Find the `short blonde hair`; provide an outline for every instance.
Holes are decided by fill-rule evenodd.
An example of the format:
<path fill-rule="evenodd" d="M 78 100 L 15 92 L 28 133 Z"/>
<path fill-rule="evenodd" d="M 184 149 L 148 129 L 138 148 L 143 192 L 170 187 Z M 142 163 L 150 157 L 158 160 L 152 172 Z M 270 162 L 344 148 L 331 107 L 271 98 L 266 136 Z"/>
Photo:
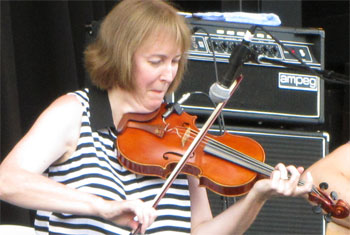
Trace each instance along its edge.
<path fill-rule="evenodd" d="M 181 82 L 187 63 L 187 52 L 191 43 L 191 32 L 183 16 L 178 15 L 177 11 L 174 7 L 163 1 L 159 0 L 124 0 L 118 4 L 112 10 L 105 18 L 102 23 L 97 37 L 95 41 L 86 48 L 85 53 L 85 65 L 93 84 L 98 87 L 106 90 L 117 86 L 126 90 L 133 91 L 135 87 L 132 73 L 133 69 L 133 56 L 135 52 L 150 36 L 159 32 L 167 34 L 174 37 L 176 45 L 174 46 L 179 46 L 183 54 L 181 58 L 176 76 L 168 91 L 171 92 L 175 90 Z"/>

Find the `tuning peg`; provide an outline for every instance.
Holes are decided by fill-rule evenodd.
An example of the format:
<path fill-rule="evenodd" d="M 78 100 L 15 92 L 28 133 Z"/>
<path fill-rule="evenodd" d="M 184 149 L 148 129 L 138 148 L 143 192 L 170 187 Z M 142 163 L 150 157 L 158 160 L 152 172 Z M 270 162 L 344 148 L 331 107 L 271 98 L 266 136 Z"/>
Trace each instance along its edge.
<path fill-rule="evenodd" d="M 324 217 L 326 223 L 332 222 L 331 221 L 331 214 L 325 214 Z"/>
<path fill-rule="evenodd" d="M 330 194 L 330 195 L 333 200 L 337 200 L 338 198 L 338 196 L 336 192 L 334 191 L 333 190 Z"/>
<path fill-rule="evenodd" d="M 319 184 L 319 187 L 324 190 L 328 189 L 328 183 L 324 182 L 323 182 Z"/>
<path fill-rule="evenodd" d="M 312 211 L 316 214 L 320 214 L 322 211 L 321 206 L 319 205 L 314 206 L 312 207 Z"/>

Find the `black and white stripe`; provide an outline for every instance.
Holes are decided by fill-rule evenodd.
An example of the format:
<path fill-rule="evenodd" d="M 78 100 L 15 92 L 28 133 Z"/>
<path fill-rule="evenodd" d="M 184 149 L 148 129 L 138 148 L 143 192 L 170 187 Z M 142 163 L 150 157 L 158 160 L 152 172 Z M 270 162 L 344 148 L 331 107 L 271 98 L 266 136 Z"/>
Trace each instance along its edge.
<path fill-rule="evenodd" d="M 110 128 L 93 132 L 90 124 L 89 93 L 89 89 L 84 90 L 71 93 L 78 97 L 82 104 L 83 108 L 81 132 L 76 151 L 67 161 L 61 164 L 52 166 L 48 169 L 48 175 L 51 179 L 82 191 L 98 195 L 106 199 L 114 200 L 139 199 L 149 203 L 156 195 L 164 182 L 161 178 L 136 175 L 122 167 L 116 157 L 117 153 L 115 146 L 116 137 L 113 133 Z M 190 233 L 190 204 L 187 177 L 181 174 L 175 181 L 164 197 L 160 202 L 157 208 L 159 215 L 156 220 L 146 232 L 148 234 L 185 234 Z M 42 211 L 38 211 L 35 220 L 35 227 L 38 234 L 129 234 L 130 230 L 117 226 L 111 222 L 98 217 L 75 215 Z"/>

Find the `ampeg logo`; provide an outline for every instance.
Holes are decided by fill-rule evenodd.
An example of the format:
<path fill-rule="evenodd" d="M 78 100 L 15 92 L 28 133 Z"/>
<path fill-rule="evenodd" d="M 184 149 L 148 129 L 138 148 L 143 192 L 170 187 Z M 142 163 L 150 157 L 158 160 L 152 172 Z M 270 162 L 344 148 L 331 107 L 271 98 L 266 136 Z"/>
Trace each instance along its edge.
<path fill-rule="evenodd" d="M 313 76 L 300 74 L 285 73 L 279 72 L 279 88 L 288 89 L 299 90 L 314 91 L 318 91 L 319 83 L 319 79 L 321 79 L 317 76 Z"/>

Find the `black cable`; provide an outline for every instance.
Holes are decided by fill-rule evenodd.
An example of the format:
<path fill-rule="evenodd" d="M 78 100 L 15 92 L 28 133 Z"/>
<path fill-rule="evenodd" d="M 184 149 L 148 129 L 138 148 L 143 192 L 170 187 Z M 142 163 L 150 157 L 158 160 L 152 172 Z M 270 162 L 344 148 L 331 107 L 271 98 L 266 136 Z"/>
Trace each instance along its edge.
<path fill-rule="evenodd" d="M 198 31 L 202 31 L 208 36 L 208 40 L 207 41 L 212 49 L 213 57 L 213 63 L 215 75 L 215 79 L 217 83 L 219 81 L 217 65 L 216 57 L 214 47 L 210 34 L 205 29 L 201 27 L 196 26 L 192 28 L 193 33 L 194 33 Z M 218 117 L 218 122 L 220 130 L 220 134 L 223 134 L 223 131 L 225 131 L 225 127 L 224 116 L 222 111 Z M 207 93 L 199 91 L 194 91 L 196 92 L 190 92 L 190 94 L 202 94 L 208 97 L 214 108 L 216 105 L 214 101 L 213 101 Z"/>
<path fill-rule="evenodd" d="M 267 30 L 264 27 L 260 26 L 256 26 L 266 33 L 271 36 L 271 38 L 279 44 L 284 50 L 288 51 L 290 55 L 296 59 L 300 64 L 298 66 L 308 71 L 317 76 L 321 76 L 325 81 L 341 84 L 349 85 L 350 81 L 345 80 L 347 77 L 345 75 L 337 74 L 333 71 L 329 71 L 321 70 L 321 71 L 313 69 L 308 65 L 300 58 L 292 52 L 289 48 L 285 47 L 283 43 Z M 329 78 L 332 73 L 338 76 L 338 78 L 331 79 Z M 281 62 L 278 64 L 288 67 L 287 63 Z M 334 80 L 334 79 L 338 79 L 339 80 Z M 276 63 L 278 63 L 277 60 Z"/>

